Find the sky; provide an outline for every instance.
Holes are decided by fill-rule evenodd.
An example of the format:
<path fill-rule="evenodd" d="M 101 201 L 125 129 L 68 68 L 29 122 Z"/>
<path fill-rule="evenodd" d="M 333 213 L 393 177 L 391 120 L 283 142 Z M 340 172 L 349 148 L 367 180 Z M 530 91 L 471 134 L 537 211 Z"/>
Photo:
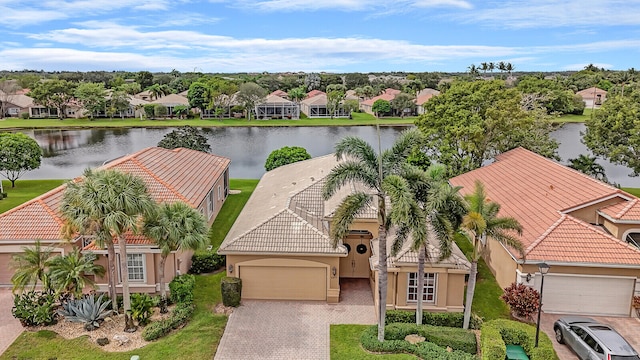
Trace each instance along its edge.
<path fill-rule="evenodd" d="M 472 63 L 509 61 L 517 71 L 550 71 L 579 70 L 590 64 L 613 70 L 623 70 L 640 65 L 640 0 L 516 0 L 506 1 L 446 0 L 152 0 L 0 0 L 0 70 L 90 71 L 105 70 L 168 72 L 172 70 L 207 72 L 378 72 L 393 71 L 416 72 L 464 72 Z"/>

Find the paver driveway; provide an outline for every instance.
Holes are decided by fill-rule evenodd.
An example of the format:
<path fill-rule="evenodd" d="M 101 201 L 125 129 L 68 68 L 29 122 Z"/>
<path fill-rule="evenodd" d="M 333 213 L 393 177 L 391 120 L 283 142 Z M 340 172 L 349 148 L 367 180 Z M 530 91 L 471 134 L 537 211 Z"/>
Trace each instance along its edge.
<path fill-rule="evenodd" d="M 2 354 L 23 331 L 23 328 L 18 320 L 17 320 L 12 316 L 11 311 L 13 304 L 13 296 L 10 290 L 0 289 L 0 354 Z"/>
<path fill-rule="evenodd" d="M 610 325 L 618 332 L 633 346 L 636 351 L 640 353 L 640 321 L 635 318 L 609 317 L 587 316 L 599 322 Z M 553 329 L 553 324 L 558 318 L 569 315 L 552 314 L 548 314 L 542 314 L 541 329 L 543 331 L 551 338 L 554 348 L 559 356 L 560 360 L 574 360 L 578 358 L 568 346 L 557 343 Z"/>
<path fill-rule="evenodd" d="M 231 314 L 214 359 L 218 360 L 259 359 L 301 359 L 310 360 L 320 359 L 325 360 L 330 358 L 330 324 L 375 324 L 376 320 L 371 291 L 368 282 L 367 280 L 341 284 L 343 296 L 339 304 L 328 305 L 324 302 L 306 301 L 276 301 L 246 300 Z"/>

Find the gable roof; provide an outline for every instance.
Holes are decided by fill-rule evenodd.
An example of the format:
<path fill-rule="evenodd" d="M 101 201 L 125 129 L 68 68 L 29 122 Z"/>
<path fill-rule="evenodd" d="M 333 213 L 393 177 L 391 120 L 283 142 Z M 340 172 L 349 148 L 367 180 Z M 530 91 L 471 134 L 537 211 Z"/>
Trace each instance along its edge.
<path fill-rule="evenodd" d="M 33 98 L 23 94 L 16 94 L 8 96 L 7 101 L 9 103 L 17 106 L 21 108 L 27 108 L 33 105 Z"/>
<path fill-rule="evenodd" d="M 269 95 L 277 96 L 283 98 L 288 98 L 288 93 L 282 90 L 279 89 L 274 91 Z"/>
<path fill-rule="evenodd" d="M 183 105 L 188 106 L 189 102 L 187 98 L 183 96 L 176 94 L 168 94 L 170 95 L 163 96 L 152 101 L 149 103 L 156 104 L 161 104 L 173 106 L 174 105 Z"/>
<path fill-rule="evenodd" d="M 434 89 L 428 88 L 421 90 L 418 94 L 417 98 L 415 99 L 415 103 L 420 106 L 421 106 L 433 97 L 439 95 L 440 93 L 439 91 Z"/>
<path fill-rule="evenodd" d="M 140 176 L 144 180 L 153 199 L 160 202 L 184 201 L 195 208 L 204 200 L 214 181 L 219 178 L 230 164 L 230 159 L 198 151 L 180 148 L 172 150 L 155 147 L 151 147 L 117 159 L 102 166 L 97 169 L 115 169 Z M 0 241 L 27 240 L 60 240 L 63 222 L 59 214 L 59 207 L 66 184 L 54 189 L 0 215 Z M 132 236 L 126 241 L 135 241 Z M 77 178 L 78 182 L 83 178 Z"/>
<path fill-rule="evenodd" d="M 315 89 L 307 93 L 307 97 L 305 98 L 311 98 L 315 96 L 323 94 L 325 95 L 327 94 L 319 90 Z"/>
<path fill-rule="evenodd" d="M 527 260 L 534 260 L 536 256 L 544 256 L 544 261 L 565 261 L 567 249 L 572 252 L 581 253 L 580 257 L 584 262 L 597 263 L 610 261 L 609 251 L 605 243 L 618 248 L 617 239 L 565 213 L 570 210 L 608 199 L 618 197 L 623 201 L 631 196 L 616 188 L 522 148 L 518 148 L 496 156 L 496 162 L 450 179 L 450 183 L 455 186 L 463 186 L 461 193 L 465 195 L 473 192 L 475 180 L 479 180 L 484 184 L 488 198 L 501 205 L 500 216 L 515 217 L 523 227 L 523 233 L 520 239 L 524 244 Z M 558 244 L 555 239 L 578 234 L 576 222 L 595 230 L 587 232 L 589 236 L 582 238 L 583 234 L 572 240 L 573 246 Z M 601 247 L 592 251 L 583 251 L 582 244 L 586 247 L 589 242 L 597 242 Z M 640 257 L 634 253 L 635 264 L 640 265 Z M 626 246 L 621 252 L 634 251 Z M 521 256 L 510 249 L 514 257 L 518 258 Z"/>
<path fill-rule="evenodd" d="M 281 104 L 290 105 L 295 105 L 295 103 L 289 100 L 276 95 L 270 94 L 260 103 L 258 105 L 276 104 L 281 105 Z"/>
<path fill-rule="evenodd" d="M 308 97 L 305 99 L 301 101 L 301 104 L 307 105 L 326 106 L 328 101 L 327 100 L 327 95 L 324 93 L 320 93 L 312 97 Z"/>
<path fill-rule="evenodd" d="M 608 92 L 604 90 L 596 87 L 591 87 L 577 92 L 576 94 L 581 96 L 584 99 L 594 99 L 598 96 L 596 95 L 606 96 Z"/>
<path fill-rule="evenodd" d="M 598 210 L 600 213 L 616 221 L 627 221 L 640 222 L 640 199 L 635 198 L 630 201 L 611 205 Z"/>
<path fill-rule="evenodd" d="M 401 91 L 395 89 L 389 88 L 385 90 L 383 94 L 376 96 L 362 102 L 361 104 L 364 105 L 372 106 L 377 100 L 381 99 L 389 101 L 393 100 Z"/>

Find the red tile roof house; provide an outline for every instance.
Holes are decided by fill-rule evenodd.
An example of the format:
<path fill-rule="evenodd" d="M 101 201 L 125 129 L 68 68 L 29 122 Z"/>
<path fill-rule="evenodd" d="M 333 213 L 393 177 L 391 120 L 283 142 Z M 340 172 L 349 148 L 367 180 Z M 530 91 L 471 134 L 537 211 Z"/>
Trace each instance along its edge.
<path fill-rule="evenodd" d="M 596 87 L 592 87 L 577 92 L 576 94 L 582 97 L 585 104 L 586 108 L 599 107 L 606 99 L 607 95 L 607 91 Z"/>
<path fill-rule="evenodd" d="M 134 174 L 143 178 L 154 201 L 163 202 L 184 201 L 204 214 L 209 223 L 213 223 L 229 192 L 229 159 L 206 153 L 182 148 L 173 150 L 151 147 L 112 161 L 98 169 L 114 169 Z M 12 254 L 21 252 L 23 247 L 33 245 L 37 239 L 53 248 L 54 254 L 66 254 L 74 244 L 99 255 L 97 262 L 107 268 L 106 249 L 99 249 L 89 240 L 78 236 L 70 242 L 64 241 L 61 234 L 63 222 L 58 211 L 66 185 L 65 184 L 0 215 L 0 287 L 11 287 L 11 278 L 14 271 L 9 265 Z M 127 236 L 129 264 L 129 272 L 131 292 L 139 292 L 154 293 L 159 290 L 158 269 L 161 251 L 148 239 L 142 236 Z M 167 284 L 177 273 L 186 273 L 191 265 L 191 252 L 175 252 L 168 257 L 165 270 Z M 95 279 L 101 290 L 107 290 L 108 278 Z"/>
<path fill-rule="evenodd" d="M 475 180 L 479 180 L 485 185 L 488 198 L 502 205 L 499 216 L 510 216 L 516 218 L 524 228 L 520 240 L 524 243 L 526 257 L 522 258 L 517 252 L 494 241 L 489 241 L 485 259 L 502 288 L 516 282 L 539 288 L 541 279 L 537 264 L 545 262 L 551 266 L 549 273 L 545 276 L 543 310 L 550 313 L 562 313 L 625 316 L 634 316 L 632 301 L 640 274 L 640 250 L 628 242 L 640 240 L 640 204 L 637 198 L 619 189 L 597 180 L 522 148 L 518 148 L 499 155 L 494 163 L 453 178 L 449 182 L 455 186 L 463 186 L 462 193 L 467 194 L 473 192 Z"/>
<path fill-rule="evenodd" d="M 381 99 L 389 101 L 389 102 L 393 100 L 401 91 L 396 89 L 388 88 L 380 95 L 371 98 L 360 103 L 360 109 L 365 112 L 370 114 L 374 114 L 372 109 L 373 105 L 377 100 Z"/>

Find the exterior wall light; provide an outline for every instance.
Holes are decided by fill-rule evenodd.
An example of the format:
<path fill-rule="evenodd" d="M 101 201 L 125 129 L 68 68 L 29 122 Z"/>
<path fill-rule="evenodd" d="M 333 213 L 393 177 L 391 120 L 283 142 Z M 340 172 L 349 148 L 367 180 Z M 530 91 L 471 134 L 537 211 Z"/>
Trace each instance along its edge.
<path fill-rule="evenodd" d="M 228 273 L 232 274 L 234 270 L 234 266 L 233 264 L 229 264 L 227 268 L 228 269 Z"/>
<path fill-rule="evenodd" d="M 331 271 L 332 277 L 335 277 L 337 274 L 337 268 L 334 266 L 332 266 Z"/>

